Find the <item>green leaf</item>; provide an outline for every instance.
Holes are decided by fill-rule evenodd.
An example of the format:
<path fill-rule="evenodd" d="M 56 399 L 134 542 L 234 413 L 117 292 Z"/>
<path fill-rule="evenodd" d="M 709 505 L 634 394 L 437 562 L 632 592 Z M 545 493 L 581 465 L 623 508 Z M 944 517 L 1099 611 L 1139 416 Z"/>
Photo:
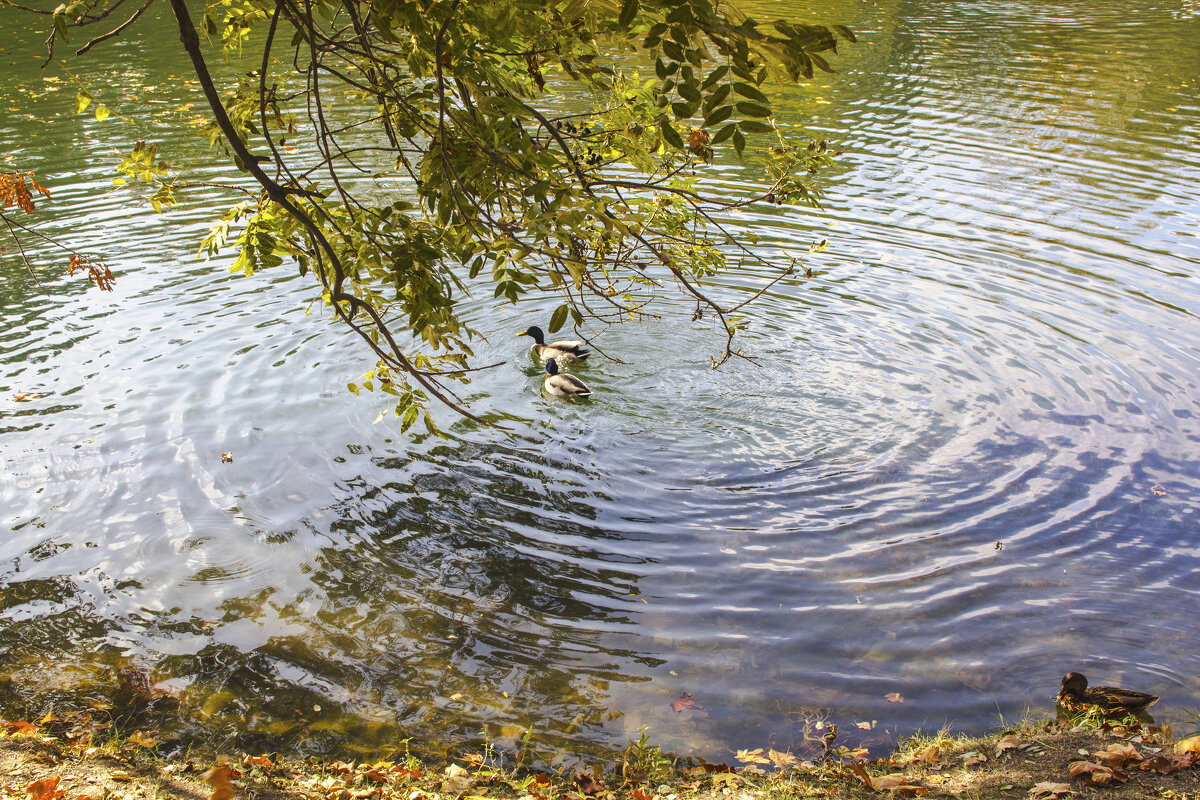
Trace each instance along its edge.
<path fill-rule="evenodd" d="M 770 102 L 766 96 L 757 88 L 749 84 L 740 82 L 733 85 L 734 91 L 743 96 L 756 101 L 766 104 Z"/>
<path fill-rule="evenodd" d="M 770 109 L 764 106 L 748 102 L 736 103 L 736 110 L 741 114 L 748 117 L 767 117 L 771 113 Z"/>
<path fill-rule="evenodd" d="M 703 125 L 705 127 L 711 127 L 724 121 L 732 115 L 734 109 L 730 106 L 722 106 L 705 118 Z"/>
<path fill-rule="evenodd" d="M 729 138 L 737 129 L 737 123 L 731 123 L 723 128 L 714 135 L 709 143 L 712 145 L 718 144 Z"/>
<path fill-rule="evenodd" d="M 405 432 L 414 424 L 418 417 L 421 409 L 416 405 L 410 405 L 405 412 L 401 421 L 401 433 Z"/>
<path fill-rule="evenodd" d="M 679 134 L 668 120 L 664 118 L 660 123 L 660 128 L 663 138 L 671 145 L 677 149 L 682 150 L 684 146 L 683 141 Z"/>
<path fill-rule="evenodd" d="M 694 112 L 692 108 L 688 103 L 678 102 L 670 104 L 672 111 L 676 118 L 685 119 L 691 117 Z"/>
<path fill-rule="evenodd" d="M 842 25 L 831 25 L 832 29 L 852 43 L 856 43 L 858 41 L 856 37 L 850 29 Z"/>
<path fill-rule="evenodd" d="M 625 0 L 620 13 L 617 24 L 619 29 L 627 29 L 637 13 L 639 6 L 638 0 Z"/>
<path fill-rule="evenodd" d="M 712 92 L 704 104 L 704 110 L 706 114 L 710 113 L 712 109 L 717 107 L 729 96 L 730 88 L 728 84 L 724 84 Z"/>
<path fill-rule="evenodd" d="M 701 93 L 695 86 L 685 83 L 680 83 L 677 89 L 678 94 L 690 103 L 698 104 L 701 100 Z"/>
<path fill-rule="evenodd" d="M 740 122 L 740 129 L 747 132 L 762 133 L 771 133 L 775 130 L 770 124 L 755 120 L 751 120 L 747 119 Z"/>
<path fill-rule="evenodd" d="M 728 73 L 729 69 L 728 65 L 721 65 L 712 71 L 705 80 L 702 86 L 702 89 L 706 90 L 719 81 Z"/>
<path fill-rule="evenodd" d="M 739 156 L 743 153 L 745 146 L 745 139 L 740 130 L 735 130 L 733 134 L 733 141 L 734 147 Z"/>
<path fill-rule="evenodd" d="M 555 309 L 551 317 L 548 328 L 548 333 L 554 333 L 561 329 L 565 322 L 569 312 L 569 305 L 565 303 Z"/>
<path fill-rule="evenodd" d="M 677 62 L 684 61 L 684 52 L 682 46 L 671 40 L 664 40 L 662 43 L 662 50 L 668 57 Z"/>

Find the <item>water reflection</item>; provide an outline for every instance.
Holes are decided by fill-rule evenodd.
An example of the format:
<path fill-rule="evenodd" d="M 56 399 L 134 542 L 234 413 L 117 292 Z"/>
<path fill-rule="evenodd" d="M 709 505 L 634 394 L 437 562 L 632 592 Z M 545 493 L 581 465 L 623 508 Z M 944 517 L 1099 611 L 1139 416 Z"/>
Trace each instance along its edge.
<path fill-rule="evenodd" d="M 117 296 L 102 296 L 45 269 L 39 289 L 19 262 L 0 259 L 0 448 L 4 461 L 0 604 L 0 694 L 37 710 L 96 699 L 177 719 L 176 744 L 328 753 L 387 749 L 411 734 L 441 749 L 489 739 L 514 748 L 527 729 L 550 758 L 623 744 L 644 727 L 666 747 L 720 760 L 739 747 L 806 748 L 812 722 L 829 716 L 868 745 L 923 727 L 981 728 L 1030 706 L 1047 710 L 1066 670 L 1159 693 L 1161 709 L 1196 706 L 1197 513 L 1199 508 L 1200 242 L 1195 235 L 1200 56 L 1196 16 L 1113 3 L 1096 5 L 848 4 L 813 11 L 864 32 L 840 76 L 781 93 L 789 118 L 847 147 L 823 217 L 772 208 L 746 211 L 733 223 L 762 237 L 782 264 L 826 236 L 833 246 L 808 262 L 816 277 L 780 283 L 758 303 L 743 346 L 758 361 L 708 369 L 720 340 L 681 306 L 657 325 L 609 331 L 600 342 L 624 363 L 593 358 L 582 373 L 597 394 L 585 408 L 541 397 L 541 370 L 511 333 L 547 319 L 547 308 L 492 308 L 486 297 L 465 302 L 473 325 L 490 333 L 478 359 L 507 363 L 474 383 L 476 409 L 516 428 L 512 436 L 445 419 L 451 440 L 409 439 L 343 386 L 368 366 L 356 344 L 304 309 L 314 290 L 285 270 L 242 281 L 190 258 L 220 192 L 207 189 L 161 219 L 132 215 L 135 197 L 110 188 L 95 123 L 63 116 L 50 143 L 17 114 L 0 126 L 55 192 L 46 222 L 92 250 L 119 220 L 123 246 Z M 754 177 L 743 164 L 715 164 L 712 179 L 736 194 Z M 4 78 L 15 101 L 41 85 L 23 62 Z M 204 160 L 203 142 L 171 141 L 216 183 L 229 177 Z M 770 278 L 746 273 L 710 290 L 741 298 Z M 135 40 L 122 55 L 137 75 L 161 74 Z M 185 101 L 186 85 L 163 81 L 146 95 Z M 676 712 L 670 703 L 687 691 L 702 707 Z M 70 104 L 55 92 L 32 100 Z"/>

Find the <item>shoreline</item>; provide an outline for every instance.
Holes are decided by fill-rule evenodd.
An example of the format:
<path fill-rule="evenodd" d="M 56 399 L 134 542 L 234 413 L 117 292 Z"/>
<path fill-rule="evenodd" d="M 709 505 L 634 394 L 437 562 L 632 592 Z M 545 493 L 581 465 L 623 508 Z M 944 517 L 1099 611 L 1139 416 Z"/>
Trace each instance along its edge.
<path fill-rule="evenodd" d="M 882 796 L 973 799 L 1030 798 L 1041 800 L 1072 796 L 1177 800 L 1200 800 L 1200 734 L 1141 724 L 1131 718 L 1119 724 L 1093 717 L 1067 724 L 1034 718 L 975 737 L 944 732 L 907 738 L 888 756 L 876 759 L 845 748 L 834 748 L 814 762 L 771 750 L 739 751 L 736 767 L 666 754 L 645 739 L 631 743 L 620 758 L 603 763 L 581 762 L 555 773 L 533 769 L 491 748 L 444 763 L 425 762 L 411 755 L 407 739 L 389 759 L 349 762 L 311 758 L 290 760 L 278 754 L 231 753 L 214 761 L 159 756 L 153 731 L 137 730 L 119 736 L 112 728 L 84 735 L 52 714 L 39 721 L 0 721 L 0 800 L 229 800 L 235 796 L 260 800 L 540 800 L 749 800 L 756 798 L 857 800 Z"/>

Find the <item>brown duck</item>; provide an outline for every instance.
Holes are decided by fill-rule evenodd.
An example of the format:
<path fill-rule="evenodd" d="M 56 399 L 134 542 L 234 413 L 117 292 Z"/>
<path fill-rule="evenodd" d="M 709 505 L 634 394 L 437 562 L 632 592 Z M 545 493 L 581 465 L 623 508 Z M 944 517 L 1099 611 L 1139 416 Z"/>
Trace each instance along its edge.
<path fill-rule="evenodd" d="M 1061 690 L 1057 698 L 1059 703 L 1071 713 L 1084 713 L 1091 707 L 1096 707 L 1106 714 L 1121 713 L 1136 713 L 1154 704 L 1159 697 L 1142 692 L 1107 686 L 1096 686 L 1089 688 L 1087 679 L 1082 673 L 1071 672 L 1063 677 Z"/>

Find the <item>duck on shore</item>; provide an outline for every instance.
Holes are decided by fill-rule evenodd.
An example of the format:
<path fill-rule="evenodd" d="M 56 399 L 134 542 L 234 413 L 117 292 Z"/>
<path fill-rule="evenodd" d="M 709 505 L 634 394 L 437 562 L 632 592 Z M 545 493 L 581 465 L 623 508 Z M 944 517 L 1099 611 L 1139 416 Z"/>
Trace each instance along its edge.
<path fill-rule="evenodd" d="M 534 340 L 533 350 L 540 359 L 555 359 L 561 364 L 573 362 L 582 362 L 592 353 L 584 347 L 584 342 L 579 340 L 566 340 L 558 341 L 546 344 L 544 332 L 537 326 L 530 326 L 527 330 L 518 333 L 518 336 L 531 336 Z"/>
<path fill-rule="evenodd" d="M 1092 706 L 1107 714 L 1122 714 L 1139 712 L 1155 703 L 1159 697 L 1143 692 L 1108 686 L 1097 686 L 1089 687 L 1087 678 L 1079 672 L 1070 672 L 1062 678 L 1062 687 L 1057 697 L 1059 703 L 1067 710 L 1073 713 L 1086 713 Z"/>

